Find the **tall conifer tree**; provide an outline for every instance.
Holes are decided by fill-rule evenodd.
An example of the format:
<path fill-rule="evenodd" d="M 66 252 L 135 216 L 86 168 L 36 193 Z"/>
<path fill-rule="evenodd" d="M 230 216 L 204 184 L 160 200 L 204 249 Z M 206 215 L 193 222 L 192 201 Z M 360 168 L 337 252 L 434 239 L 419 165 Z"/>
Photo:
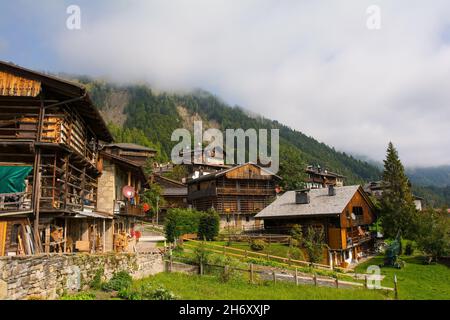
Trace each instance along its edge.
<path fill-rule="evenodd" d="M 385 237 L 392 238 L 400 231 L 401 235 L 410 239 L 414 238 L 415 227 L 414 226 L 416 211 L 414 200 L 411 190 L 410 185 L 403 166 L 399 158 L 398 153 L 391 141 L 388 146 L 386 159 L 384 160 L 383 185 L 383 192 L 381 200 L 381 213 L 383 230 Z"/>

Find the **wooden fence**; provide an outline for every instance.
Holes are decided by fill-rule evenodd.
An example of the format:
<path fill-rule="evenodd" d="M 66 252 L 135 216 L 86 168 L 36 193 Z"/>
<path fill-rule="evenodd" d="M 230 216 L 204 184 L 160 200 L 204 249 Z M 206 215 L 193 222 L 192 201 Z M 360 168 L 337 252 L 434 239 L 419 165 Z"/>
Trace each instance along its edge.
<path fill-rule="evenodd" d="M 355 288 L 376 289 L 380 290 L 393 291 L 395 292 L 395 297 L 397 297 L 397 287 L 396 282 L 394 288 L 379 286 L 375 286 L 369 285 L 369 276 L 366 276 L 364 283 L 341 280 L 333 277 L 319 276 L 316 274 L 308 274 L 299 272 L 297 268 L 290 270 L 260 266 L 250 263 L 248 264 L 248 268 L 241 268 L 224 265 L 220 265 L 204 263 L 194 264 L 190 260 L 179 257 L 174 258 L 171 254 L 165 261 L 167 272 L 172 272 L 174 269 L 174 265 L 184 265 L 190 274 L 195 271 L 200 275 L 205 275 L 205 268 L 213 268 L 218 269 L 222 272 L 225 273 L 233 271 L 248 276 L 250 284 L 255 284 L 257 276 L 262 280 L 277 282 L 278 281 L 282 281 L 295 283 L 297 286 L 303 284 L 308 284 L 316 286 L 322 286 L 340 288 L 348 287 Z M 184 260 L 184 262 L 176 261 L 174 260 Z M 176 270 L 180 270 L 179 266 Z M 195 270 L 191 268 L 195 266 Z"/>
<path fill-rule="evenodd" d="M 274 261 L 281 264 L 290 266 L 311 267 L 319 269 L 330 270 L 344 270 L 344 269 L 336 267 L 332 268 L 331 266 L 322 264 L 315 263 L 283 257 L 257 252 L 230 247 L 213 244 L 206 242 L 202 242 L 207 246 L 215 248 L 216 249 L 207 248 L 207 250 L 213 252 L 231 256 L 242 259 L 256 258 L 260 258 L 269 261 Z M 189 242 L 192 242 L 196 244 L 202 243 L 201 241 L 193 240 L 185 241 L 185 245 L 189 246 Z M 354 270 L 346 269 L 344 271 L 352 271 Z M 191 247 L 195 247 L 192 244 Z"/>

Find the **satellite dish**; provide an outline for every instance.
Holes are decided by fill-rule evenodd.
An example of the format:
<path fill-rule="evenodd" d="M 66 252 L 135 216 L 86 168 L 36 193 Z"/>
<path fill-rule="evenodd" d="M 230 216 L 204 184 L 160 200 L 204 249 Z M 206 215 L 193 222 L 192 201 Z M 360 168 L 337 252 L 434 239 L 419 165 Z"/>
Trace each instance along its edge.
<path fill-rule="evenodd" d="M 130 199 L 134 197 L 135 195 L 135 189 L 131 186 L 124 186 L 122 190 L 123 195 L 128 199 Z"/>
<path fill-rule="evenodd" d="M 351 213 L 351 218 L 354 220 L 356 220 L 356 215 L 353 213 Z"/>

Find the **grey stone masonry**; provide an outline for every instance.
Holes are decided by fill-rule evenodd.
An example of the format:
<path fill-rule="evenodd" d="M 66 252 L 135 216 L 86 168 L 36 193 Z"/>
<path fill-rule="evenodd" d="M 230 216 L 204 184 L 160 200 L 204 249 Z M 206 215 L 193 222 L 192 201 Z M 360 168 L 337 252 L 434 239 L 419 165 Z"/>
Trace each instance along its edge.
<path fill-rule="evenodd" d="M 101 271 L 103 280 L 109 280 L 113 274 L 119 271 L 127 271 L 136 279 L 141 278 L 164 271 L 163 257 L 160 252 L 142 254 L 132 253 L 80 254 L 46 254 L 30 256 L 0 257 L 0 299 L 14 300 L 31 299 L 56 299 L 64 293 L 72 293 L 86 288 L 96 275 Z"/>

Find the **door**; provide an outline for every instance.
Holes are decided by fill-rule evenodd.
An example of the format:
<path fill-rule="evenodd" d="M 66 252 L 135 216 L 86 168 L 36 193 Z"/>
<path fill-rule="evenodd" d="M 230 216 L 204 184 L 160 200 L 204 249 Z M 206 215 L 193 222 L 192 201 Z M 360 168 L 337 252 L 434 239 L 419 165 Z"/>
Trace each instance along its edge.
<path fill-rule="evenodd" d="M 4 222 L 0 222 L 0 256 L 4 256 L 5 255 L 6 241 L 7 223 L 6 221 L 2 221 Z"/>

